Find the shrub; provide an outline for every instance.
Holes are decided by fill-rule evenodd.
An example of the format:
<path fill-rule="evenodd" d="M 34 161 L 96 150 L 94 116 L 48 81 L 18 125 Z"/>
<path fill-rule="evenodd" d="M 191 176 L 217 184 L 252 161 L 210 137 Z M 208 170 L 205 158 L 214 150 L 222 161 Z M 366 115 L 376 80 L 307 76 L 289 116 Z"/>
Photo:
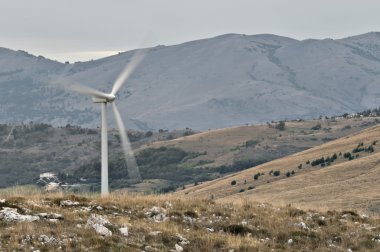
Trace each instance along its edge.
<path fill-rule="evenodd" d="M 192 218 L 197 218 L 198 216 L 198 214 L 191 210 L 188 210 L 184 212 L 184 215 Z"/>
<path fill-rule="evenodd" d="M 237 184 L 236 180 L 232 180 L 234 181 L 231 181 L 231 185 L 236 185 Z"/>
<path fill-rule="evenodd" d="M 234 224 L 236 225 L 230 225 L 224 228 L 224 232 L 230 233 L 236 235 L 244 235 L 252 231 L 248 228 L 242 225 Z"/>
<path fill-rule="evenodd" d="M 320 123 L 316 125 L 311 128 L 311 130 L 318 130 L 322 129 L 322 127 Z"/>
<path fill-rule="evenodd" d="M 273 172 L 273 175 L 276 176 L 280 176 L 281 172 L 278 170 L 277 170 Z"/>
<path fill-rule="evenodd" d="M 239 192 L 241 193 L 245 191 L 244 189 L 240 189 Z"/>
<path fill-rule="evenodd" d="M 258 179 L 261 175 L 262 174 L 258 173 L 253 176 L 254 180 L 258 180 Z"/>
<path fill-rule="evenodd" d="M 275 128 L 282 131 L 285 130 L 285 121 L 281 121 L 277 124 L 276 124 Z"/>
<path fill-rule="evenodd" d="M 248 147 L 252 146 L 256 146 L 259 142 L 258 140 L 253 139 L 251 140 L 246 141 L 245 146 Z"/>
<path fill-rule="evenodd" d="M 366 151 L 369 153 L 375 152 L 374 151 L 373 145 L 370 145 L 367 149 L 366 147 Z"/>
<path fill-rule="evenodd" d="M 292 174 L 288 171 L 286 174 L 287 177 L 290 177 L 291 175 Z"/>
<path fill-rule="evenodd" d="M 298 169 L 302 169 L 302 164 L 299 164 L 298 167 Z"/>
<path fill-rule="evenodd" d="M 295 173 L 295 171 L 293 169 L 291 173 L 293 176 Z"/>
<path fill-rule="evenodd" d="M 350 152 L 347 152 L 343 154 L 343 157 L 346 158 L 350 159 L 352 156 Z"/>
<path fill-rule="evenodd" d="M 255 188 L 254 186 L 250 186 L 249 185 L 248 190 L 251 190 Z"/>

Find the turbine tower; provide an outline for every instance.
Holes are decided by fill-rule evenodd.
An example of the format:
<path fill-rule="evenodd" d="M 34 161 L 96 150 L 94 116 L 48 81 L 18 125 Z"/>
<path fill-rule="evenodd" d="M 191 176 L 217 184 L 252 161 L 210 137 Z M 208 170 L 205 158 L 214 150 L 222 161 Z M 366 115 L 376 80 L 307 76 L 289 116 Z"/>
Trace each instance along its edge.
<path fill-rule="evenodd" d="M 101 195 L 104 196 L 108 195 L 109 191 L 108 174 L 108 146 L 107 123 L 107 105 L 111 103 L 117 126 L 119 131 L 122 148 L 126 159 L 129 178 L 140 181 L 141 178 L 137 164 L 127 135 L 125 129 L 120 113 L 115 104 L 116 95 L 117 93 L 144 57 L 146 53 L 142 50 L 137 50 L 130 61 L 114 83 L 111 93 L 104 93 L 94 89 L 78 84 L 71 85 L 69 89 L 80 93 L 92 96 L 92 102 L 101 104 Z"/>

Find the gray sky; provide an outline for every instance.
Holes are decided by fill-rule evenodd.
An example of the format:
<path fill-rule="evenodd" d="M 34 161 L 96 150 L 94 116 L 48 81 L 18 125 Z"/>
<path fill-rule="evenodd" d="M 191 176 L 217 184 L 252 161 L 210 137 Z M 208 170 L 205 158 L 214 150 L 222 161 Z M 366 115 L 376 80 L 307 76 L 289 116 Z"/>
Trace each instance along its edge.
<path fill-rule="evenodd" d="M 315 38 L 340 38 L 372 31 L 380 31 L 380 1 L 376 0 L 133 0 L 1 0 L 0 11 L 0 47 L 25 50 L 31 53 L 62 61 L 74 61 L 94 59 L 139 47 L 155 46 L 159 44 L 168 45 L 230 33 L 256 34 L 268 33 L 286 36 L 298 39 Z"/>

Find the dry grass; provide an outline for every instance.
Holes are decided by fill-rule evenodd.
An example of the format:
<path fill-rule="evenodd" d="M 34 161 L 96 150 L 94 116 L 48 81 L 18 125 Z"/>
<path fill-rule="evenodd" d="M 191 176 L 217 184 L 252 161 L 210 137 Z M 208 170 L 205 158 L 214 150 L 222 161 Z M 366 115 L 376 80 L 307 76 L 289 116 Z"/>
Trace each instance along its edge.
<path fill-rule="evenodd" d="M 281 157 L 306 149 L 320 145 L 332 139 L 336 139 L 351 134 L 358 132 L 374 124 L 378 118 L 346 118 L 348 119 L 328 120 L 315 120 L 287 122 L 285 131 L 281 131 L 266 125 L 253 125 L 219 129 L 204 132 L 167 141 L 159 141 L 143 146 L 137 150 L 137 152 L 148 147 L 157 148 L 162 146 L 179 148 L 189 152 L 207 153 L 187 162 L 192 165 L 204 160 L 206 164 L 197 165 L 200 167 L 215 167 L 223 165 L 229 165 L 233 163 L 234 159 L 253 159 L 267 158 L 271 159 Z M 259 143 L 253 148 L 245 148 L 246 141 L 254 140 Z M 320 130 L 312 130 L 312 128 L 318 124 L 322 125 Z"/>
<path fill-rule="evenodd" d="M 380 126 L 375 126 L 360 133 L 339 139 L 305 151 L 292 155 L 216 180 L 204 183 L 195 187 L 189 187 L 185 190 L 178 191 L 177 194 L 189 197 L 218 198 L 223 198 L 227 197 L 232 199 L 247 198 L 263 202 L 272 202 L 278 204 L 295 204 L 299 207 L 321 209 L 345 209 L 349 208 L 362 210 L 375 214 L 380 212 L 380 146 L 376 145 L 373 153 L 361 152 L 359 158 L 349 161 L 341 156 L 329 166 L 325 167 L 307 165 L 305 162 L 340 153 L 352 151 L 360 142 L 369 147 L 373 141 L 380 141 Z M 269 175 L 270 170 L 281 170 L 281 175 L 277 177 Z M 266 173 L 257 180 L 253 180 L 253 175 L 259 172 Z M 296 174 L 286 178 L 285 172 L 294 170 Z M 237 182 L 235 186 L 230 185 L 232 180 Z M 304 164 L 302 169 L 297 168 L 299 164 Z M 246 190 L 250 186 L 256 186 L 251 190 Z M 245 189 L 245 192 L 240 192 L 240 189 Z"/>
<path fill-rule="evenodd" d="M 0 192 L 1 197 L 6 198 L 7 204 L 20 207 L 27 213 L 32 214 L 44 212 L 62 214 L 65 218 L 55 223 L 43 220 L 30 223 L 8 223 L 0 220 L 0 251 L 31 251 L 37 249 L 41 251 L 142 251 L 168 251 L 175 248 L 175 244 L 180 244 L 181 240 L 180 235 L 190 242 L 182 245 L 185 251 L 246 251 L 311 251 L 346 251 L 349 247 L 353 250 L 379 251 L 380 245 L 377 241 L 380 224 L 378 219 L 361 216 L 355 212 L 348 213 L 333 211 L 327 212 L 303 211 L 293 207 L 285 206 L 280 208 L 244 200 L 216 202 L 209 200 L 191 199 L 181 199 L 172 195 L 144 196 L 125 194 L 115 194 L 102 198 L 96 195 L 84 195 L 46 194 L 35 191 L 31 193 L 21 188 Z M 92 212 L 107 217 L 113 225 L 110 229 L 114 234 L 110 237 L 102 237 L 93 230 L 83 227 Z M 145 217 L 145 212 L 154 206 L 163 207 L 169 219 L 163 222 L 155 222 Z M 81 205 L 73 207 L 60 207 L 59 202 L 65 199 L 78 201 Z M 123 237 L 118 231 L 118 227 L 129 226 L 129 237 Z M 47 243 L 38 239 L 43 235 L 55 239 Z M 81 207 L 91 207 L 91 211 L 83 211 Z M 301 221 L 305 223 L 304 229 L 300 225 Z M 102 210 L 97 210 L 95 206 L 101 206 Z M 288 243 L 289 239 L 293 240 L 292 244 Z"/>

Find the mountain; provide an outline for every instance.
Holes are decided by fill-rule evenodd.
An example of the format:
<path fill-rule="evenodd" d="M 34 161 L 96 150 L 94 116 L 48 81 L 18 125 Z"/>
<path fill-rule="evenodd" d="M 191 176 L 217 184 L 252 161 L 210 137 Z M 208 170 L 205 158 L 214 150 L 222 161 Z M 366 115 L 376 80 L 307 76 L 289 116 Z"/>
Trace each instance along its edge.
<path fill-rule="evenodd" d="M 207 182 L 197 186 L 189 186 L 184 190 L 179 190 L 177 194 L 193 198 L 199 197 L 226 200 L 253 200 L 263 202 L 275 202 L 279 204 L 291 204 L 304 208 L 325 209 L 336 210 L 349 208 L 374 213 L 379 213 L 380 207 L 378 196 L 380 189 L 379 185 L 380 155 L 380 125 L 372 127 L 310 149 L 284 157 L 219 179 Z"/>
<path fill-rule="evenodd" d="M 158 129 L 192 128 L 198 130 L 285 119 L 306 118 L 314 118 L 320 115 L 328 115 L 357 112 L 369 108 L 379 107 L 380 101 L 380 33 L 368 33 L 362 35 L 335 40 L 329 39 L 319 40 L 311 39 L 300 41 L 289 38 L 265 34 L 252 36 L 235 34 L 229 34 L 172 46 L 158 46 L 150 49 L 146 57 L 120 92 L 118 104 L 128 127 L 141 130 Z M 0 54 L 0 122 L 25 121 L 49 122 L 55 125 L 76 124 L 88 127 L 95 127 L 99 125 L 99 107 L 91 103 L 90 99 L 70 92 L 54 84 L 54 80 L 58 77 L 107 91 L 134 53 L 134 50 L 94 61 L 65 64 L 30 55 L 24 52 L 1 49 Z"/>

